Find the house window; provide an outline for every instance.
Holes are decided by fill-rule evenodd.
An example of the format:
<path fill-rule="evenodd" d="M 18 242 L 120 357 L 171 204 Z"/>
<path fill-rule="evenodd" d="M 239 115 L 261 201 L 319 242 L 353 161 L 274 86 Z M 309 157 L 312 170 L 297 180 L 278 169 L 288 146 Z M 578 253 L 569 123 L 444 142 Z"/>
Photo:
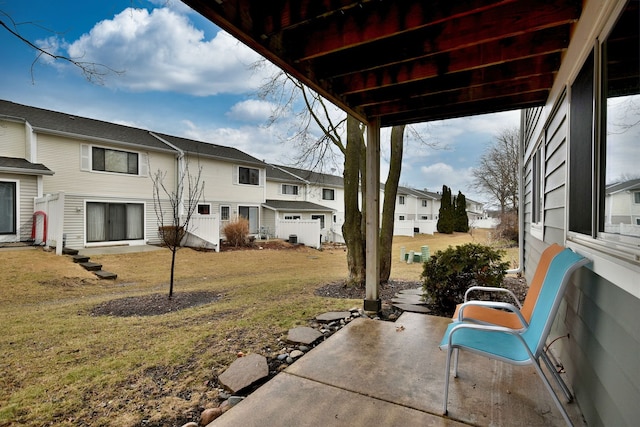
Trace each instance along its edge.
<path fill-rule="evenodd" d="M 238 167 L 238 184 L 255 185 L 259 185 L 259 170 L 255 168 Z"/>
<path fill-rule="evenodd" d="M 405 216 L 404 215 L 400 215 L 399 218 L 400 221 L 404 221 L 405 220 Z"/>
<path fill-rule="evenodd" d="M 638 192 L 634 192 L 634 203 L 636 204 L 640 204 L 640 191 L 636 191 Z"/>
<path fill-rule="evenodd" d="M 311 215 L 311 219 L 314 220 L 319 220 L 320 222 L 320 228 L 323 229 L 325 228 L 325 216 L 323 215 Z"/>
<path fill-rule="evenodd" d="M 422 207 L 428 207 L 428 201 L 426 200 L 422 200 Z"/>
<path fill-rule="evenodd" d="M 533 158 L 532 173 L 532 223 L 541 223 L 543 219 L 543 206 L 544 180 L 542 170 L 542 146 L 538 148 Z"/>
<path fill-rule="evenodd" d="M 17 205 L 16 199 L 17 191 L 15 182 L 0 182 L 0 235 L 5 234 L 16 234 L 16 213 Z"/>
<path fill-rule="evenodd" d="M 197 209 L 198 214 L 203 215 L 210 215 L 211 211 L 211 207 L 210 204 L 198 204 Z"/>
<path fill-rule="evenodd" d="M 298 195 L 298 185 L 283 184 L 282 187 L 282 194 L 287 195 Z"/>
<path fill-rule="evenodd" d="M 229 221 L 230 219 L 230 207 L 228 206 L 220 206 L 220 220 L 223 221 Z"/>
<path fill-rule="evenodd" d="M 301 218 L 301 216 L 299 215 L 285 215 L 284 218 L 286 220 L 300 220 Z"/>
<path fill-rule="evenodd" d="M 405 203 L 405 196 L 399 196 L 399 203 L 400 205 L 404 205 Z"/>
<path fill-rule="evenodd" d="M 238 206 L 238 210 L 239 216 L 244 218 L 249 221 L 249 234 L 257 234 L 259 229 L 259 220 L 258 207 L 250 206 Z"/>
<path fill-rule="evenodd" d="M 569 169 L 569 230 L 574 233 L 605 241 L 621 250 L 636 252 L 640 241 L 640 230 L 634 220 L 636 213 L 630 208 L 634 204 L 630 194 L 640 183 L 637 172 L 640 159 L 638 155 L 638 140 L 640 136 L 640 50 L 637 9 L 637 2 L 629 2 L 610 32 L 600 39 L 602 43 L 589 56 L 571 87 Z M 594 117 L 601 126 L 594 127 L 594 121 L 588 117 Z M 595 76 L 602 76 L 598 82 Z"/>
<path fill-rule="evenodd" d="M 140 203 L 110 203 L 88 202 L 86 208 L 86 226 L 87 230 L 86 237 L 87 242 L 98 242 L 132 240 L 140 240 L 144 238 L 144 204 Z"/>
<path fill-rule="evenodd" d="M 422 215 L 421 218 L 421 220 L 427 220 L 429 219 L 428 216 L 424 215 Z"/>
<path fill-rule="evenodd" d="M 334 189 L 326 189 L 326 188 L 322 190 L 322 199 L 325 200 L 335 200 L 335 193 Z"/>
<path fill-rule="evenodd" d="M 98 147 L 92 147 L 92 170 L 108 172 L 129 174 L 134 175 L 138 175 L 138 153 L 115 150 Z"/>

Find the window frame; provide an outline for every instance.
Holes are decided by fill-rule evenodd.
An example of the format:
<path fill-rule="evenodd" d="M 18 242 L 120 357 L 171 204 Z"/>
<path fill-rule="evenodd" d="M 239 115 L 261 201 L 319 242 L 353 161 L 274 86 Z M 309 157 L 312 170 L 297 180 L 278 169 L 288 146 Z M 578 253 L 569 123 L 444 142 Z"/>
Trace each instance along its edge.
<path fill-rule="evenodd" d="M 546 142 L 544 136 L 534 150 L 531 161 L 531 235 L 537 239 L 543 241 L 544 239 L 544 210 L 545 188 L 545 148 Z"/>
<path fill-rule="evenodd" d="M 209 203 L 198 203 L 196 212 L 200 215 L 211 215 L 211 204 Z M 200 208 L 202 207 L 206 207 L 206 213 L 202 213 Z"/>
<path fill-rule="evenodd" d="M 324 230 L 326 222 L 326 218 L 324 214 L 312 214 L 311 216 L 311 220 L 316 220 L 316 219 L 320 220 L 320 228 Z"/>
<path fill-rule="evenodd" d="M 299 186 L 295 184 L 281 184 L 281 194 L 284 195 L 291 195 L 295 196 L 299 195 Z M 293 192 L 288 192 L 287 189 L 289 189 Z"/>
<path fill-rule="evenodd" d="M 327 188 L 323 188 L 322 191 L 322 200 L 335 200 L 335 189 Z M 330 197 L 326 197 L 327 193 L 328 194 L 332 195 Z"/>
<path fill-rule="evenodd" d="M 237 185 L 259 186 L 261 185 L 260 170 L 259 168 L 250 167 L 246 166 L 237 166 Z M 246 170 L 246 178 L 248 182 L 244 182 L 240 179 L 245 179 L 245 173 L 243 173 L 243 170 Z M 255 174 L 252 174 L 252 171 L 255 171 Z"/>
<path fill-rule="evenodd" d="M 19 207 L 20 203 L 19 198 L 19 181 L 13 180 L 2 179 L 0 181 L 4 184 L 9 184 L 13 191 L 13 197 L 12 214 L 13 218 L 12 231 L 6 231 L 4 232 L 0 231 L 0 236 L 16 236 L 18 232 L 18 228 L 17 224 L 19 220 L 19 214 L 20 216 Z"/>
<path fill-rule="evenodd" d="M 403 195 L 399 195 L 398 198 L 398 204 L 401 205 L 405 205 L 406 199 L 405 201 L 405 196 Z"/>
<path fill-rule="evenodd" d="M 220 221 L 230 221 L 231 217 L 231 213 L 230 206 L 228 205 L 221 205 L 219 206 L 220 216 Z M 224 212 L 224 211 L 226 208 L 226 216 Z"/>
<path fill-rule="evenodd" d="M 606 139 L 606 120 L 607 102 L 606 79 L 606 44 L 623 14 L 628 2 L 622 2 L 594 42 L 582 62 L 578 63 L 573 79 L 569 84 L 570 101 L 569 106 L 569 134 L 567 194 L 566 231 L 567 245 L 582 251 L 594 261 L 594 271 L 606 277 L 621 266 L 640 272 L 640 238 L 627 235 L 608 233 L 604 232 L 605 212 Z M 572 206 L 572 194 L 579 188 L 583 189 L 587 183 L 581 181 L 571 174 L 571 168 L 578 164 L 572 153 L 581 142 L 571 127 L 572 117 L 579 116 L 570 106 L 575 103 L 574 96 L 574 85 L 589 62 L 593 60 L 590 72 L 593 74 L 591 104 L 593 113 L 589 131 L 591 135 L 591 149 L 588 153 L 591 157 L 591 168 L 583 168 L 592 171 L 591 179 L 587 181 L 591 189 L 588 206 Z M 583 222 L 585 217 L 589 217 L 589 227 L 579 230 L 572 226 L 576 215 L 581 216 Z M 623 289 L 637 292 L 636 285 L 624 280 L 619 284 Z"/>
<path fill-rule="evenodd" d="M 422 199 L 421 203 L 422 207 L 426 207 L 424 208 L 428 207 L 428 200 L 426 199 Z"/>

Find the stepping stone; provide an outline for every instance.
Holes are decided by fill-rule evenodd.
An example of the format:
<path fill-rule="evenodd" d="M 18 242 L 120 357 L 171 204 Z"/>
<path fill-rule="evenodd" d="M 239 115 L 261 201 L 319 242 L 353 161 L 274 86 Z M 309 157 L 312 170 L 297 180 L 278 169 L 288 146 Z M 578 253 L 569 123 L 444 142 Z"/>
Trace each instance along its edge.
<path fill-rule="evenodd" d="M 287 338 L 287 342 L 298 344 L 310 345 L 324 335 L 315 329 L 308 327 L 297 327 L 289 330 Z"/>
<path fill-rule="evenodd" d="M 347 318 L 351 316 L 351 312 L 347 311 L 343 311 L 339 312 L 329 312 L 316 316 L 316 320 L 320 322 L 330 322 Z"/>
<path fill-rule="evenodd" d="M 422 288 L 418 288 L 416 289 L 410 289 L 400 290 L 399 293 L 400 294 L 419 295 L 422 296 L 424 292 Z"/>
<path fill-rule="evenodd" d="M 431 310 L 425 306 L 420 305 L 408 304 L 392 304 L 396 307 L 404 311 L 412 312 L 417 313 L 422 313 L 427 314 L 431 312 Z"/>
<path fill-rule="evenodd" d="M 72 255 L 72 259 L 74 263 L 84 263 L 89 262 L 90 257 L 76 254 L 77 255 Z"/>
<path fill-rule="evenodd" d="M 83 263 L 79 263 L 82 267 L 89 271 L 96 271 L 101 270 L 102 266 L 101 264 L 90 262 L 81 262 Z"/>
<path fill-rule="evenodd" d="M 114 280 L 117 278 L 117 274 L 102 270 L 98 270 L 93 273 L 101 279 Z"/>
<path fill-rule="evenodd" d="M 65 255 L 77 255 L 79 251 L 75 249 L 71 249 L 69 248 L 63 247 L 62 252 Z"/>
<path fill-rule="evenodd" d="M 266 358 L 258 354 L 251 354 L 237 359 L 218 377 L 221 384 L 227 388 L 233 393 L 240 391 L 267 377 L 269 373 L 268 363 Z"/>
<path fill-rule="evenodd" d="M 407 304 L 418 305 L 422 305 L 426 302 L 425 301 L 421 299 L 400 298 L 394 298 L 390 301 L 393 305 L 398 304 Z"/>

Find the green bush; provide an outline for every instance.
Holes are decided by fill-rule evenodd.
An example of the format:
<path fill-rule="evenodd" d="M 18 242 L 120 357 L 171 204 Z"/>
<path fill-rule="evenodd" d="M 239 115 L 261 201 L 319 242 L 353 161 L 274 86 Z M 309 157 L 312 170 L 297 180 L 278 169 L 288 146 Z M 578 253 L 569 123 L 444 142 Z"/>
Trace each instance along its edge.
<path fill-rule="evenodd" d="M 465 291 L 472 285 L 501 287 L 509 263 L 501 260 L 505 252 L 501 250 L 495 250 L 490 247 L 473 243 L 469 243 L 434 253 L 429 260 L 425 262 L 422 276 L 425 295 L 437 306 L 441 309 L 444 315 L 452 315 L 457 304 L 463 302 Z"/>

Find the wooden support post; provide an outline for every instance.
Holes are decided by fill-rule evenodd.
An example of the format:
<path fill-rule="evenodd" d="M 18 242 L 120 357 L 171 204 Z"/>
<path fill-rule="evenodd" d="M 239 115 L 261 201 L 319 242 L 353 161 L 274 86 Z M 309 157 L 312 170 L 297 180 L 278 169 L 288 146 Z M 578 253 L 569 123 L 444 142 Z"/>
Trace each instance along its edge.
<path fill-rule="evenodd" d="M 379 207 L 380 187 L 380 122 L 378 118 L 367 122 L 366 169 L 367 167 L 366 184 L 366 236 L 366 288 L 364 304 L 364 310 L 378 313 L 381 309 L 381 301 L 379 297 L 379 256 L 378 252 L 379 246 L 379 223 L 380 211 Z"/>

